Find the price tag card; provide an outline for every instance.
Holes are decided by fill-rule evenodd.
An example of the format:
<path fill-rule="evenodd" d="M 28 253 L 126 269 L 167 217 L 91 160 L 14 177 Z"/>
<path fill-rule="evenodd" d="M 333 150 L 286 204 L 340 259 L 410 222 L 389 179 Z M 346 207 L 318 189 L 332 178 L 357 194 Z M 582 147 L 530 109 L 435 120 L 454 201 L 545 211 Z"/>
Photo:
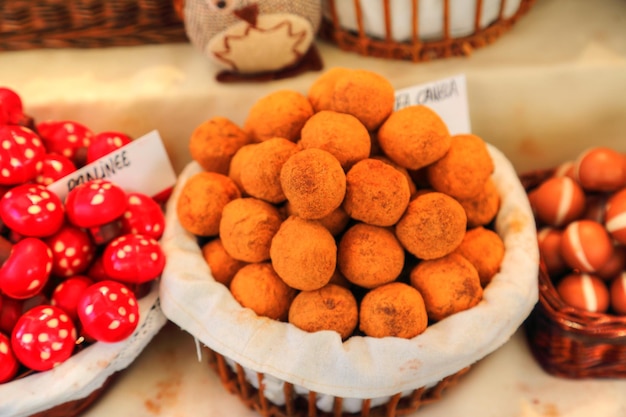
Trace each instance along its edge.
<path fill-rule="evenodd" d="M 410 87 L 396 91 L 396 101 L 395 110 L 412 105 L 424 105 L 432 109 L 443 119 L 452 135 L 471 133 L 468 98 L 466 84 L 466 80 L 464 75 L 459 75 L 426 84 Z"/>
<path fill-rule="evenodd" d="M 175 185 L 177 178 L 168 156 L 159 133 L 155 130 L 108 154 L 49 185 L 48 188 L 64 201 L 68 192 L 76 186 L 94 179 L 107 179 L 118 185 L 128 192 L 139 192 L 153 197 L 164 194 Z"/>

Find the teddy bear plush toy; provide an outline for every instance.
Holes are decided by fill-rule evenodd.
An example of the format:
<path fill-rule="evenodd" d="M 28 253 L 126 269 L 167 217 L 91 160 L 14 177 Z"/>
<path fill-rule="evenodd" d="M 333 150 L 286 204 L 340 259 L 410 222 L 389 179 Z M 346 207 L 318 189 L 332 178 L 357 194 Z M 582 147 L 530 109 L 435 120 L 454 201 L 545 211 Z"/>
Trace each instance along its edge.
<path fill-rule="evenodd" d="M 223 82 L 241 80 L 265 80 L 289 77 L 308 70 L 320 70 L 322 66 L 321 59 L 315 45 L 315 38 L 321 22 L 321 0 L 175 0 L 175 6 L 184 22 L 185 30 L 190 41 L 214 62 L 220 70 L 216 78 Z"/>

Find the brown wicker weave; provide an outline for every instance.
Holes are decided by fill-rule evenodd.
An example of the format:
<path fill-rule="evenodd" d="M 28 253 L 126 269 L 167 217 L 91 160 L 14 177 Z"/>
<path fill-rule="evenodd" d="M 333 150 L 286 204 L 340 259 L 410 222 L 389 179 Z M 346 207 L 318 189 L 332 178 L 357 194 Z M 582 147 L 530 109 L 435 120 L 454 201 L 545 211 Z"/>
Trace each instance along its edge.
<path fill-rule="evenodd" d="M 330 413 L 319 410 L 316 406 L 316 392 L 310 392 L 307 399 L 294 395 L 294 385 L 284 382 L 285 405 L 279 406 L 270 402 L 263 394 L 263 384 L 264 374 L 257 373 L 259 390 L 246 381 L 245 371 L 241 365 L 235 364 L 236 371 L 232 370 L 223 356 L 208 348 L 204 348 L 208 355 L 208 362 L 210 366 L 219 376 L 222 384 L 230 393 L 237 395 L 247 407 L 257 412 L 263 417 L 393 417 L 408 414 L 417 410 L 422 406 L 440 400 L 444 390 L 456 384 L 459 379 L 469 371 L 470 367 L 465 368 L 441 381 L 432 387 L 415 389 L 410 395 L 402 397 L 398 394 L 394 395 L 387 403 L 374 407 L 369 407 L 370 400 L 365 400 L 361 412 L 355 414 L 342 412 L 342 398 L 334 397 L 334 411 Z"/>
<path fill-rule="evenodd" d="M 543 369 L 553 375 L 575 379 L 586 378 L 613 378 L 626 376 L 626 316 L 588 312 L 568 306 L 558 294 L 543 264 L 539 276 L 539 302 L 525 323 L 525 329 L 531 351 Z M 551 174 L 553 170 L 546 170 L 521 175 L 522 182 L 528 191 L 532 189 Z"/>
<path fill-rule="evenodd" d="M 480 28 L 482 0 L 476 0 L 475 30 L 471 35 L 462 37 L 453 37 L 450 33 L 450 0 L 442 0 L 444 36 L 440 39 L 424 41 L 419 39 L 417 21 L 420 0 L 412 0 L 412 6 L 410 12 L 414 23 L 412 29 L 412 41 L 398 42 L 392 39 L 391 30 L 393 25 L 390 9 L 390 0 L 379 0 L 384 4 L 386 39 L 375 39 L 368 36 L 365 32 L 362 20 L 360 0 L 353 0 L 357 18 L 358 31 L 354 32 L 342 28 L 337 15 L 336 2 L 349 0 L 328 0 L 328 8 L 331 18 L 323 18 L 320 37 L 337 45 L 340 49 L 368 56 L 391 59 L 408 60 L 415 62 L 426 61 L 457 56 L 466 56 L 471 54 L 472 50 L 491 44 L 514 25 L 534 4 L 536 0 L 522 0 L 519 9 L 513 16 L 506 19 L 503 15 L 505 0 L 501 0 L 500 17 L 486 28 Z"/>
<path fill-rule="evenodd" d="M 172 0 L 0 0 L 0 50 L 23 50 L 43 48 L 90 48 L 180 42 L 187 41 L 183 24 L 175 10 Z"/>

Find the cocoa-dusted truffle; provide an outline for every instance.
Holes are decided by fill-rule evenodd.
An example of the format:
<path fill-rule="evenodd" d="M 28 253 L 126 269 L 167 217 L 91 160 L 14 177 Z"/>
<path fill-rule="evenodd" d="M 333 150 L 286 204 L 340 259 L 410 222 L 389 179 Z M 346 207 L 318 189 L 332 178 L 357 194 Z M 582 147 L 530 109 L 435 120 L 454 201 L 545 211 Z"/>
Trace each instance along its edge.
<path fill-rule="evenodd" d="M 444 156 L 450 147 L 451 139 L 447 126 L 438 114 L 424 105 L 414 105 L 403 108 L 392 113 L 382 125 L 378 132 L 378 142 L 385 155 L 394 162 L 410 170 L 417 170 L 434 162 Z"/>
<path fill-rule="evenodd" d="M 500 196 L 496 187 L 491 177 L 486 182 L 482 190 L 476 196 L 465 199 L 457 199 L 464 209 L 467 216 L 467 224 L 468 228 L 473 228 L 479 226 L 484 226 L 488 224 L 494 219 L 498 212 L 500 207 Z"/>
<path fill-rule="evenodd" d="M 252 143 L 243 146 L 234 154 L 231 160 L 228 173 L 228 177 L 232 179 L 242 192 L 242 195 L 245 195 L 245 191 L 241 182 L 241 174 L 243 170 L 249 163 L 249 158 L 253 153 L 254 148 L 259 144 L 255 143 Z"/>
<path fill-rule="evenodd" d="M 384 120 L 392 113 L 395 103 L 395 91 L 390 82 L 382 76 L 369 70 L 359 69 L 334 68 L 321 75 L 310 87 L 308 96 L 316 111 L 329 110 L 354 115 L 370 131 L 377 129 Z"/>
<path fill-rule="evenodd" d="M 225 249 L 233 258 L 247 262 L 261 262 L 270 259 L 270 246 L 272 239 L 278 230 L 283 220 L 277 208 L 271 204 L 256 198 L 237 198 L 224 206 L 219 228 L 219 234 Z"/>
<path fill-rule="evenodd" d="M 182 187 L 176 208 L 179 221 L 182 227 L 189 232 L 198 236 L 216 236 L 219 232 L 219 225 L 222 215 L 223 207 L 230 201 L 241 197 L 240 190 L 232 179 L 222 174 L 204 171 L 191 176 Z"/>
<path fill-rule="evenodd" d="M 346 190 L 346 175 L 338 160 L 330 153 L 321 149 L 311 148 L 302 150 L 292 155 L 283 165 L 280 175 L 282 189 L 293 209 L 300 217 L 308 219 L 319 219 L 329 214 L 340 206 L 344 198 Z"/>
<path fill-rule="evenodd" d="M 361 303 L 359 318 L 359 327 L 367 336 L 380 338 L 390 336 L 409 339 L 422 333 L 427 328 L 428 322 L 427 312 L 423 298 L 419 291 L 409 285 L 399 282 L 393 282 L 381 286 L 369 291 L 364 297 Z"/>
<path fill-rule="evenodd" d="M 465 199 L 474 197 L 480 193 L 494 170 L 494 164 L 485 142 L 478 136 L 471 134 L 453 135 L 448 152 L 441 158 L 427 167 L 427 175 L 432 188 L 456 198 Z"/>
<path fill-rule="evenodd" d="M 250 308 L 258 315 L 281 321 L 287 321 L 289 308 L 297 292 L 285 284 L 276 273 L 269 262 L 255 263 L 246 265 L 237 272 L 231 281 L 230 290 L 234 298 L 244 307 Z"/>
<path fill-rule="evenodd" d="M 411 201 L 406 211 L 395 227 L 396 236 L 406 250 L 421 259 L 435 259 L 450 253 L 459 246 L 465 234 L 466 228 L 466 215 L 462 206 L 454 198 L 439 192 L 424 192 Z"/>
<path fill-rule="evenodd" d="M 316 221 L 306 220 L 296 216 L 290 216 L 282 224 L 272 240 L 270 250 L 271 261 L 278 275 L 291 287 L 301 290 L 315 290 L 321 288 L 329 282 L 336 269 L 337 247 L 334 239 L 330 232 Z"/>
<path fill-rule="evenodd" d="M 278 90 L 261 98 L 253 104 L 244 123 L 243 129 L 250 135 L 253 141 L 260 142 L 276 137 L 280 137 L 295 142 L 300 137 L 300 132 L 305 123 L 313 114 L 313 109 L 307 97 L 298 92 L 290 90 Z"/>
<path fill-rule="evenodd" d="M 210 269 L 213 277 L 216 281 L 228 286 L 237 271 L 247 264 L 245 262 L 235 259 L 226 252 L 220 238 L 214 238 L 202 246 L 202 254 Z"/>
<path fill-rule="evenodd" d="M 189 149 L 191 157 L 206 171 L 217 172 L 226 175 L 228 174 L 231 159 L 238 149 L 252 141 L 246 132 L 233 122 L 227 118 L 218 116 L 210 119 L 197 126 L 192 133 L 189 142 Z"/>
<path fill-rule="evenodd" d="M 350 218 L 343 208 L 340 206 L 334 210 L 330 213 L 323 217 L 316 220 L 326 228 L 327 228 L 334 237 L 342 233 L 351 220 Z M 293 208 L 291 204 L 288 202 L 283 206 L 286 211 L 287 216 L 292 215 L 299 215 Z"/>
<path fill-rule="evenodd" d="M 483 287 L 490 283 L 492 279 L 499 270 L 505 253 L 504 243 L 498 234 L 492 230 L 480 226 L 467 231 L 462 242 L 455 251 L 463 256 L 473 264 L 479 274 L 480 282 Z"/>
<path fill-rule="evenodd" d="M 422 261 L 410 272 L 410 283 L 422 294 L 429 318 L 434 321 L 439 321 L 451 315 L 471 308 L 481 301 L 483 292 L 477 270 L 468 260 L 458 253 L 452 253 L 440 258 Z"/>
<path fill-rule="evenodd" d="M 351 218 L 370 224 L 380 226 L 391 226 L 398 221 L 408 206 L 410 199 L 410 189 L 406 176 L 391 165 L 377 159 L 367 158 L 356 163 L 346 174 L 346 192 L 343 207 Z"/>
<path fill-rule="evenodd" d="M 387 157 L 383 155 L 374 155 L 370 157 L 373 159 L 379 160 L 390 165 L 403 174 L 407 179 L 409 187 L 411 197 L 414 197 L 418 190 L 417 186 L 414 181 L 409 171 L 405 168 L 399 165 L 392 161 Z"/>
<path fill-rule="evenodd" d="M 348 68 L 340 67 L 333 67 L 328 70 L 315 79 L 309 88 L 307 95 L 313 107 L 315 112 L 332 109 L 333 94 L 335 85 L 339 79 L 350 74 L 353 70 Z"/>
<path fill-rule="evenodd" d="M 286 198 L 281 186 L 280 179 L 280 172 L 285 161 L 299 149 L 295 143 L 283 138 L 273 138 L 257 144 L 251 149 L 247 157 L 247 163 L 242 168 L 240 172 L 240 179 L 243 189 L 246 194 L 263 200 L 275 204 L 283 202 Z"/>
<path fill-rule="evenodd" d="M 357 223 L 349 228 L 342 236 L 338 246 L 338 267 L 342 274 L 352 283 L 365 288 L 374 288 L 393 281 L 399 276 L 403 269 L 405 257 L 404 249 L 390 230 L 382 227 L 369 225 L 364 223 Z"/>
<path fill-rule="evenodd" d="M 349 114 L 340 113 L 332 111 L 320 111 L 311 117 L 304 126 L 301 133 L 300 145 L 303 149 L 314 148 L 324 149 L 332 154 L 337 158 L 344 169 L 348 169 L 356 162 L 369 156 L 371 147 L 371 142 L 369 133 L 363 124 L 355 117 Z"/>
<path fill-rule="evenodd" d="M 297 327 L 308 332 L 327 330 L 336 331 L 343 341 L 352 335 L 358 323 L 358 306 L 354 296 L 350 290 L 338 285 L 328 284 L 320 289 L 300 292 L 294 299 L 289 310 L 288 321 Z"/>

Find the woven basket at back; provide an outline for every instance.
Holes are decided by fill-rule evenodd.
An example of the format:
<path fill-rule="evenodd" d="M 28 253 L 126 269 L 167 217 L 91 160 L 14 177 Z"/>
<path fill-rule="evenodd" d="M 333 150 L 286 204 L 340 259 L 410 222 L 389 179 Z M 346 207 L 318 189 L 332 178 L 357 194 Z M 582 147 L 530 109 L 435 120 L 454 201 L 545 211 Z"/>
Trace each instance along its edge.
<path fill-rule="evenodd" d="M 247 381 L 244 368 L 240 364 L 235 364 L 235 371 L 228 365 L 224 356 L 208 348 L 204 348 L 208 355 L 208 362 L 210 366 L 219 376 L 222 384 L 230 393 L 237 395 L 242 402 L 249 408 L 256 411 L 263 417 L 394 417 L 408 414 L 417 410 L 422 406 L 440 400 L 445 389 L 454 385 L 465 374 L 469 371 L 470 367 L 465 368 L 441 381 L 432 387 L 415 389 L 411 394 L 403 396 L 399 394 L 392 396 L 388 402 L 374 407 L 370 407 L 370 400 L 364 400 L 361 412 L 357 413 L 342 412 L 342 397 L 334 397 L 333 412 L 326 412 L 319 410 L 316 406 L 316 392 L 309 392 L 308 399 L 295 394 L 293 385 L 287 382 L 284 383 L 285 404 L 281 406 L 275 405 L 264 396 L 263 389 L 264 374 L 257 373 L 259 390 Z"/>
<path fill-rule="evenodd" d="M 558 294 L 550 276 L 542 264 L 538 281 L 539 289 L 539 302 L 525 323 L 525 328 L 530 348 L 534 356 L 544 370 L 553 375 L 575 379 L 590 378 L 609 378 L 626 377 L 626 317 L 609 314 L 587 312 L 567 305 Z M 551 169 L 521 175 L 521 181 L 529 191 L 553 173 Z"/>
<path fill-rule="evenodd" d="M 474 29 L 472 34 L 461 37 L 455 37 L 451 36 L 450 19 L 450 0 L 442 0 L 443 16 L 443 36 L 439 39 L 424 41 L 419 38 L 419 30 L 417 19 L 421 0 L 411 0 L 411 9 L 406 12 L 411 15 L 413 24 L 411 41 L 401 42 L 395 41 L 392 37 L 392 30 L 393 24 L 391 14 L 390 0 L 380 0 L 383 4 L 385 27 L 385 39 L 375 39 L 365 33 L 364 25 L 361 19 L 361 0 L 328 0 L 328 8 L 331 18 L 323 18 L 320 33 L 320 38 L 336 44 L 340 49 L 362 55 L 388 59 L 409 60 L 415 62 L 426 61 L 457 56 L 468 56 L 475 49 L 480 48 L 492 43 L 513 26 L 532 6 L 536 0 L 522 0 L 518 9 L 511 17 L 504 17 L 503 13 L 506 0 L 501 0 L 499 16 L 493 23 L 484 28 L 480 27 L 482 6 L 482 0 L 477 0 Z M 342 28 L 337 13 L 335 5 L 337 1 L 353 1 L 356 13 L 358 31 L 353 31 Z"/>
<path fill-rule="evenodd" d="M 175 9 L 172 0 L 9 0 L 0 2 L 0 50 L 23 50 L 45 48 L 90 48 L 183 42 L 187 41 L 183 23 Z"/>

